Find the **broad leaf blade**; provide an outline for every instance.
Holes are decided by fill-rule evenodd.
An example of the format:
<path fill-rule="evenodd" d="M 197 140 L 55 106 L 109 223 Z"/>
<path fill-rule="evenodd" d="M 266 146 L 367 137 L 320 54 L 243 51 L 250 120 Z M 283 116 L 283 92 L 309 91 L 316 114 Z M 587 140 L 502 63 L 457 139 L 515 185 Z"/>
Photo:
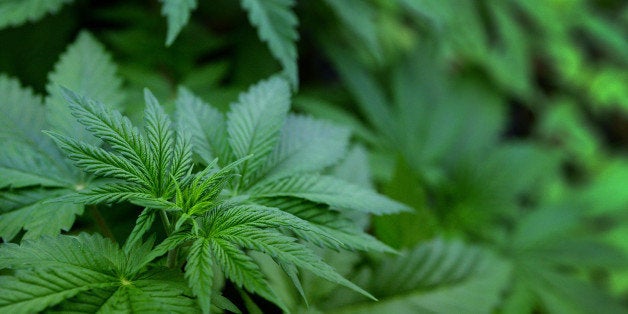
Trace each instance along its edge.
<path fill-rule="evenodd" d="M 267 43 L 273 56 L 279 60 L 287 76 L 294 87 L 298 86 L 297 52 L 296 47 L 296 42 L 299 36 L 296 29 L 298 22 L 297 18 L 292 9 L 294 2 L 293 0 L 241 0 L 242 7 L 248 11 L 248 15 L 250 23 L 257 27 L 259 38 Z"/>

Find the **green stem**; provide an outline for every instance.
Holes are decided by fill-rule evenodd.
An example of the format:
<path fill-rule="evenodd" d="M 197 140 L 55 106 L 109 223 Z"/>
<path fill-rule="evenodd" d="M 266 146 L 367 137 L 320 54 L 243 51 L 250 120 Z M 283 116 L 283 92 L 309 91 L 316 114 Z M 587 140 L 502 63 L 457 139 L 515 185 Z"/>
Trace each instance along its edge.
<path fill-rule="evenodd" d="M 178 246 L 168 252 L 167 259 L 167 266 L 168 268 L 172 268 L 176 267 L 177 263 L 177 259 L 179 248 Z"/>
<path fill-rule="evenodd" d="M 166 210 L 161 210 L 159 211 L 162 222 L 167 235 L 170 235 L 171 231 L 172 232 L 171 228 L 171 224 L 167 214 L 165 211 Z"/>
<path fill-rule="evenodd" d="M 175 248 L 168 251 L 167 260 L 167 267 L 172 268 L 176 267 L 177 262 L 178 248 L 179 247 L 175 247 Z M 160 210 L 160 216 L 166 232 L 167 236 L 168 236 L 173 232 L 172 227 L 172 223 L 171 225 L 170 220 L 167 214 L 164 210 Z"/>
<path fill-rule="evenodd" d="M 106 237 L 111 239 L 115 242 L 116 242 L 115 238 L 111 230 L 107 224 L 104 218 L 98 209 L 99 208 L 95 205 L 90 205 L 89 204 L 88 209 L 93 218 L 101 233 Z"/>

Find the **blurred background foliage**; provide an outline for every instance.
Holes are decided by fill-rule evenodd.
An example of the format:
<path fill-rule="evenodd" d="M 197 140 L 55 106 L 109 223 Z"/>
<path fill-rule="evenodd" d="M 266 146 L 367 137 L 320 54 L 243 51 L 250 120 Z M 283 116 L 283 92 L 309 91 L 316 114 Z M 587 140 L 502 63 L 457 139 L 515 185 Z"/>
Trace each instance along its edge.
<path fill-rule="evenodd" d="M 292 8 L 298 21 L 298 81 L 293 109 L 352 128 L 355 146 L 342 167 L 329 170 L 351 181 L 374 188 L 413 207 L 416 212 L 365 220 L 363 226 L 402 255 L 367 255 L 350 252 L 320 252 L 344 274 L 377 296 L 380 302 L 367 302 L 354 294 L 313 277 L 302 278 L 309 305 L 304 304 L 276 269 L 265 270 L 294 311 L 353 313 L 619 313 L 628 311 L 628 159 L 628 2 L 620 0 L 318 0 L 306 1 L 272 0 Z M 260 38 L 237 0 L 190 1 L 197 6 L 177 36 L 168 33 L 161 1 L 24 0 L 32 6 L 26 9 L 15 0 L 0 1 L 0 72 L 13 76 L 40 94 L 46 94 L 47 75 L 67 46 L 84 30 L 90 31 L 110 52 L 123 80 L 125 112 L 138 120 L 142 108 L 142 87 L 148 87 L 172 109 L 177 86 L 185 86 L 218 108 L 226 108 L 245 87 L 286 68 L 286 60 L 277 57 Z M 133 220 L 118 211 L 112 219 Z M 93 223 L 84 217 L 81 222 L 88 230 Z"/>

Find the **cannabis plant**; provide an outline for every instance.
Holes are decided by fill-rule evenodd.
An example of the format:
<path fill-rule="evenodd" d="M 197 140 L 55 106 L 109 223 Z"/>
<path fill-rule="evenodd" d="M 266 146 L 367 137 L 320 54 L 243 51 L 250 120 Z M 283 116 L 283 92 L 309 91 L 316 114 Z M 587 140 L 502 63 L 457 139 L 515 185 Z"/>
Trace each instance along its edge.
<path fill-rule="evenodd" d="M 227 279 L 249 300 L 248 293 L 258 295 L 288 312 L 287 307 L 274 291 L 260 265 L 260 252 L 271 258 L 291 279 L 298 291 L 302 291 L 298 273 L 304 270 L 373 298 L 368 292 L 345 279 L 319 257 L 306 243 L 332 249 L 392 251 L 344 218 L 352 212 L 383 214 L 404 211 L 406 207 L 366 189 L 323 173 L 343 158 L 348 142 L 348 130 L 309 117 L 289 114 L 290 88 L 286 80 L 277 76 L 261 82 L 242 94 L 226 116 L 182 88 L 176 101 L 176 119 L 173 123 L 151 92 L 145 91 L 146 107 L 142 131 L 116 109 L 62 87 L 61 92 L 72 115 L 80 125 L 55 129 L 53 116 L 65 113 L 64 107 L 49 106 L 47 123 L 39 99 L 12 79 L 1 77 L 0 88 L 8 100 L 1 103 L 6 119 L 2 135 L 6 144 L 2 151 L 2 236 L 5 241 L 22 239 L 21 244 L 6 243 L 0 246 L 0 268 L 5 269 L 0 285 L 0 310 L 5 311 L 32 312 L 47 310 L 67 312 L 154 312 L 189 312 L 199 309 L 206 314 L 213 309 L 239 309 L 220 293 Z M 55 235 L 61 229 L 70 231 L 74 214 L 81 214 L 84 206 L 116 211 L 120 202 L 129 202 L 143 209 L 122 246 L 98 234 Z M 155 237 L 155 220 L 161 220 L 163 237 Z"/>

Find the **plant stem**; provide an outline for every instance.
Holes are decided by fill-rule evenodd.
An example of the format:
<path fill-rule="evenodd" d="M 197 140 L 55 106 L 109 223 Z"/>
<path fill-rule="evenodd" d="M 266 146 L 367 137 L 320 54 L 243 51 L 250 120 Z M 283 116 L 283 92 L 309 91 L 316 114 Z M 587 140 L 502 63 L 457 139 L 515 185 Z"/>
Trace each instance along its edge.
<path fill-rule="evenodd" d="M 168 250 L 167 261 L 167 266 L 168 268 L 172 268 L 176 267 L 177 263 L 177 259 L 179 248 L 178 246 L 173 249 L 169 251 Z"/>
<path fill-rule="evenodd" d="M 178 247 L 175 248 L 168 251 L 167 260 L 167 267 L 171 268 L 175 267 L 177 263 Z M 169 219 L 167 214 L 164 210 L 160 210 L 160 216 L 165 230 L 167 235 L 169 236 L 172 232 L 172 226 Z"/>
<path fill-rule="evenodd" d="M 159 213 L 167 235 L 170 235 L 171 231 L 172 233 L 170 221 L 167 214 L 164 210 L 160 210 Z"/>
<path fill-rule="evenodd" d="M 88 209 L 94 220 L 100 230 L 101 233 L 106 237 L 111 239 L 115 242 L 116 241 L 114 236 L 111 230 L 107 224 L 104 218 L 98 209 L 96 205 L 90 205 L 89 204 Z"/>

